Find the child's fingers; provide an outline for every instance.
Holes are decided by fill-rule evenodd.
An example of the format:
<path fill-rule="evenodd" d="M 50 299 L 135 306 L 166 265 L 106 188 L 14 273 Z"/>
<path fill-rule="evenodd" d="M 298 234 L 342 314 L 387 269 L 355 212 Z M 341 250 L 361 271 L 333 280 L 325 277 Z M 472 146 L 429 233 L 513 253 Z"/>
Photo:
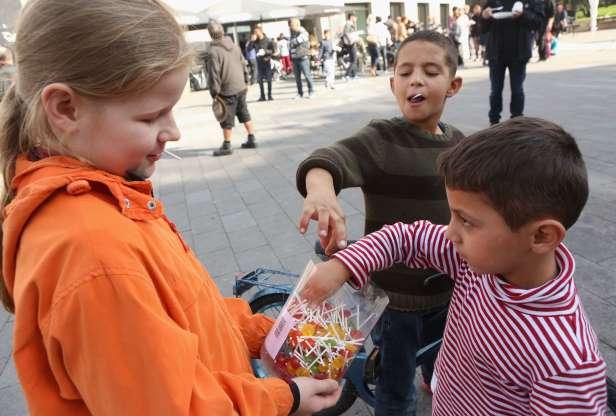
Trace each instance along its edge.
<path fill-rule="evenodd" d="M 321 239 L 328 236 L 329 221 L 330 217 L 330 212 L 328 208 L 317 208 L 318 218 L 318 234 Z"/>
<path fill-rule="evenodd" d="M 346 246 L 347 235 L 346 230 L 346 219 L 343 213 L 336 215 L 332 215 L 330 221 L 332 226 L 334 230 L 333 235 L 336 240 L 335 242 L 337 249 L 344 249 Z"/>
<path fill-rule="evenodd" d="M 305 205 L 300 216 L 299 223 L 299 229 L 300 233 L 304 234 L 306 231 L 308 227 L 309 223 L 313 216 L 316 211 L 315 210 L 312 206 L 307 206 Z"/>

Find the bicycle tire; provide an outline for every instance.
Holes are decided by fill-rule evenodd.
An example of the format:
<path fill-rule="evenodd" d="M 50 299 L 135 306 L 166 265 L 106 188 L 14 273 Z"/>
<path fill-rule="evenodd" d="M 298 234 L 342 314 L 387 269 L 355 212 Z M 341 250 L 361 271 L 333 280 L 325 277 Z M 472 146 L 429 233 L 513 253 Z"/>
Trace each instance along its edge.
<path fill-rule="evenodd" d="M 341 396 L 337 403 L 333 406 L 316 413 L 315 416 L 339 416 L 349 409 L 353 404 L 357 398 L 357 393 L 355 388 L 351 382 L 346 382 L 343 388 Z M 252 300 L 249 304 L 253 313 L 263 313 L 273 307 L 282 307 L 290 294 L 284 293 L 269 293 Z"/>
<path fill-rule="evenodd" d="M 269 308 L 280 305 L 281 308 L 286 301 L 289 295 L 288 293 L 278 292 L 280 293 L 270 293 L 256 298 L 252 300 L 249 304 L 250 308 L 253 313 L 263 313 Z"/>

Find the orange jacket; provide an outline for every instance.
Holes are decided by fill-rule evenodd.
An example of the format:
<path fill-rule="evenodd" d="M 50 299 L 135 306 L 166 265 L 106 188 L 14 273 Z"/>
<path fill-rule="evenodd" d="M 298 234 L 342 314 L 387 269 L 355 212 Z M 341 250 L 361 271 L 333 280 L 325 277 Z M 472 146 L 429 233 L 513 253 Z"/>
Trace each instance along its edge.
<path fill-rule="evenodd" d="M 261 315 L 253 315 L 243 300 L 223 298 L 208 273 L 201 265 L 163 212 L 162 204 L 152 197 L 150 182 L 131 182 L 65 157 L 50 157 L 33 163 L 22 157 L 18 161 L 13 185 L 18 194 L 5 211 L 3 251 L 3 271 L 7 286 L 15 301 L 14 359 L 31 414 L 36 415 L 247 415 L 288 415 L 293 401 L 290 387 L 277 378 L 257 379 L 252 374 L 249 358 L 256 355 L 273 321 Z"/>

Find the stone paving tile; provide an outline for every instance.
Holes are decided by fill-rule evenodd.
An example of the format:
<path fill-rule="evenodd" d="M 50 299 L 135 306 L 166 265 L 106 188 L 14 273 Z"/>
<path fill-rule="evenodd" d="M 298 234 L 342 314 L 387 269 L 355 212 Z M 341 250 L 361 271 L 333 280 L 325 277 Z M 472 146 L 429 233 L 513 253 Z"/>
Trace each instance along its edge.
<path fill-rule="evenodd" d="M 233 252 L 227 248 L 207 253 L 200 253 L 196 252 L 199 259 L 203 265 L 206 265 L 208 271 L 213 277 L 236 272 L 240 270 Z"/>
<path fill-rule="evenodd" d="M 247 228 L 227 233 L 232 249 L 236 253 L 263 246 L 269 243 L 256 225 L 255 227 Z"/>
<path fill-rule="evenodd" d="M 221 216 L 222 221 L 224 227 L 227 232 L 237 231 L 242 229 L 252 227 L 257 225 L 254 219 L 251 214 L 249 210 L 244 210 L 239 212 L 231 214 Z"/>
<path fill-rule="evenodd" d="M 226 249 L 230 248 L 230 242 L 227 234 L 224 229 L 219 230 L 211 230 L 205 233 L 197 234 L 193 236 L 194 242 L 194 251 L 199 254 L 206 254 L 218 251 L 222 249 Z"/>
<path fill-rule="evenodd" d="M 0 325 L 0 340 L 3 340 L 0 343 L 0 375 L 2 372 L 2 370 L 11 356 L 12 352 L 13 324 L 13 320 L 9 321 L 8 319 Z"/>
<path fill-rule="evenodd" d="M 584 308 L 588 315 L 591 323 L 599 339 L 604 343 L 616 349 L 616 306 L 605 301 L 588 290 L 584 287 L 578 287 L 578 291 L 583 304 Z"/>
<path fill-rule="evenodd" d="M 0 374 L 0 397 L 4 397 L 2 393 L 4 389 L 11 386 L 18 385 L 18 377 L 15 368 L 14 361 L 11 359 L 6 362 L 6 364 L 2 370 L 3 370 Z"/>
<path fill-rule="evenodd" d="M 200 218 L 204 216 L 214 215 L 218 215 L 218 208 L 215 202 L 210 201 L 208 202 L 196 203 L 192 203 L 186 206 L 186 210 L 188 214 L 189 218 L 191 222 Z"/>
<path fill-rule="evenodd" d="M 4 388 L 0 388 L 0 400 L 2 412 L 2 416 L 23 416 L 27 414 L 25 401 L 22 390 L 19 384 L 15 383 Z"/>
<path fill-rule="evenodd" d="M 280 270 L 282 266 L 278 258 L 270 245 L 266 245 L 252 249 L 251 249 L 236 253 L 237 261 L 239 265 L 238 271 L 248 272 L 260 267 L 269 269 Z"/>

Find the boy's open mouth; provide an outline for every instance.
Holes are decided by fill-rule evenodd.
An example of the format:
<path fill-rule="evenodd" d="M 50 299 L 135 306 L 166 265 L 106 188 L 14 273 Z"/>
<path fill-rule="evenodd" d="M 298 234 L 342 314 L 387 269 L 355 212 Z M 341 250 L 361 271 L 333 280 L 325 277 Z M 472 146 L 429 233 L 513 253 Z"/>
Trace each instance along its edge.
<path fill-rule="evenodd" d="M 408 101 L 413 104 L 422 102 L 426 100 L 426 98 L 420 93 L 418 93 L 414 95 L 407 98 Z"/>

